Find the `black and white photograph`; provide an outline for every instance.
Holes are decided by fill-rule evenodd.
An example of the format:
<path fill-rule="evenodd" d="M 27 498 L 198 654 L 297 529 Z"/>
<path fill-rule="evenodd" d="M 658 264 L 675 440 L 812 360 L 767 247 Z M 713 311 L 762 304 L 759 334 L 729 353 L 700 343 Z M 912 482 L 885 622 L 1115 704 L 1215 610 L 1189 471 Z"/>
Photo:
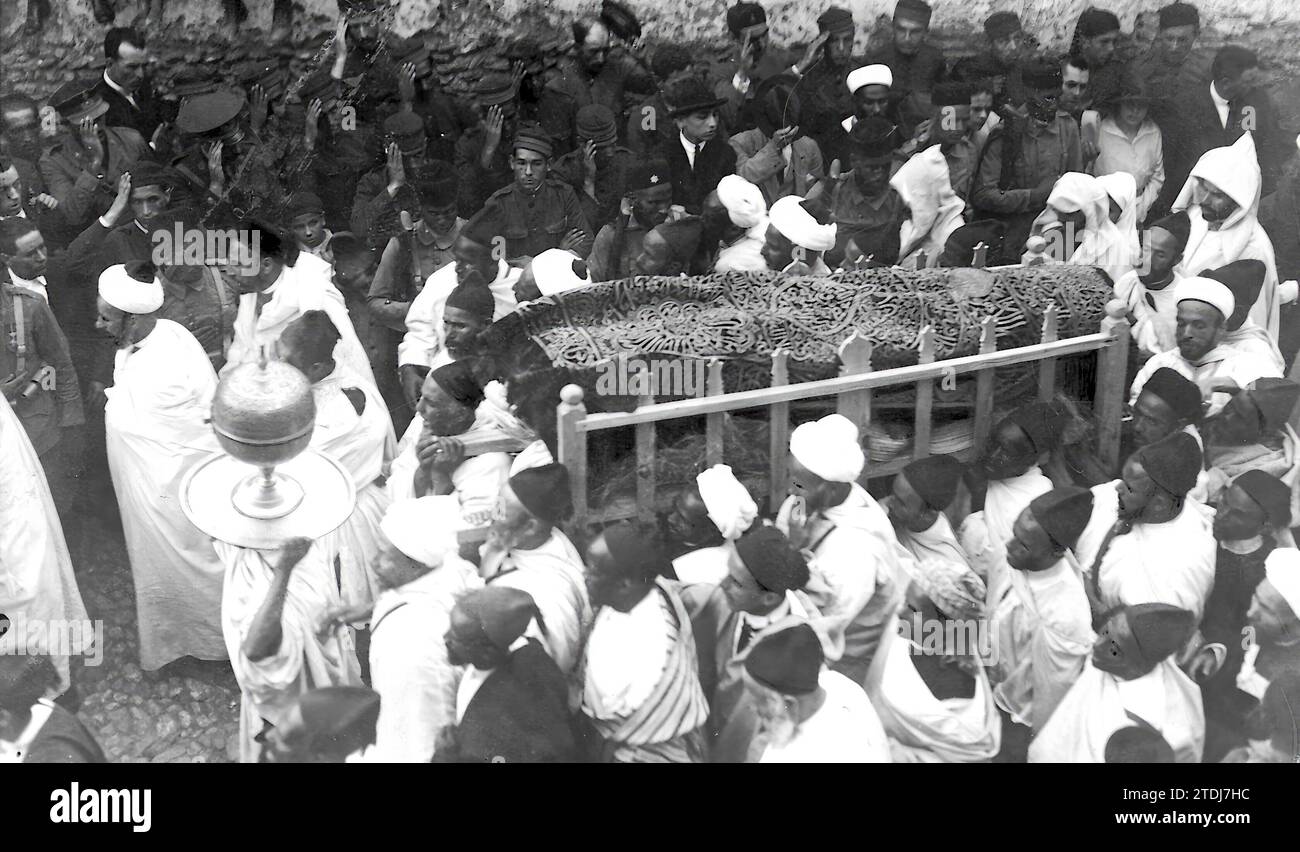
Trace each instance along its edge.
<path fill-rule="evenodd" d="M 108 787 L 167 787 L 163 773 L 124 764 L 677 763 L 1300 764 L 1300 51 L 1300 3 L 1227 0 L 3 0 L 0 32 L 0 763 L 118 765 L 40 779 L 35 824 L 118 822 L 149 832 L 149 791 L 115 799 Z M 1250 824 L 1256 778 L 1227 769 L 1178 773 L 1109 769 L 1098 823 Z"/>

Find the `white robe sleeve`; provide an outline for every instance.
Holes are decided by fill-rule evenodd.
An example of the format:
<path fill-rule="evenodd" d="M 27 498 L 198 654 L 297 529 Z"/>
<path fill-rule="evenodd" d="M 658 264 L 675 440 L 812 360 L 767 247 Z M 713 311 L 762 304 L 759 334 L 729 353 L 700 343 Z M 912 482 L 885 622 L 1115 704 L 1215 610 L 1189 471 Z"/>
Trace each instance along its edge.
<path fill-rule="evenodd" d="M 444 637 L 449 621 L 440 613 L 432 619 L 425 607 L 404 606 L 387 616 L 376 633 L 371 646 L 372 686 L 381 696 L 381 709 L 376 731 L 376 746 L 365 754 L 368 762 L 427 763 L 434 757 L 436 738 L 443 727 L 455 722 L 456 696 L 461 671 L 448 662 Z"/>

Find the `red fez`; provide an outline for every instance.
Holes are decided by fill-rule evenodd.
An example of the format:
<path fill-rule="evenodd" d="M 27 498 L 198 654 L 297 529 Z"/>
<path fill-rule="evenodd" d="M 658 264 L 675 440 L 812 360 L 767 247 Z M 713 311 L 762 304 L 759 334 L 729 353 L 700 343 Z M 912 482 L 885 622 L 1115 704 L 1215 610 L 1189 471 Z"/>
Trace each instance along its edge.
<path fill-rule="evenodd" d="M 803 588 L 809 581 L 809 572 L 806 560 L 802 554 L 792 546 L 784 534 L 774 526 L 755 524 L 736 541 L 735 546 L 742 562 L 758 584 L 766 591 L 782 593 Z"/>
<path fill-rule="evenodd" d="M 1073 549 L 1092 516 L 1093 496 L 1090 490 L 1075 486 L 1067 486 L 1054 489 L 1032 500 L 1028 508 L 1031 515 L 1046 532 L 1055 544 L 1064 548 Z"/>
<path fill-rule="evenodd" d="M 563 464 L 551 463 L 542 466 L 523 470 L 511 477 L 509 483 L 511 489 L 530 514 L 551 525 L 559 523 L 572 513 L 569 472 Z"/>
<path fill-rule="evenodd" d="M 743 662 L 747 672 L 759 683 L 785 695 L 803 695 L 813 692 L 818 686 L 821 667 L 824 661 L 824 654 L 821 643 L 815 631 L 807 623 L 800 623 L 764 637 L 755 644 Z"/>
<path fill-rule="evenodd" d="M 939 511 L 946 509 L 954 500 L 965 466 L 950 455 L 934 455 L 909 463 L 901 472 L 911 486 L 930 508 Z"/>

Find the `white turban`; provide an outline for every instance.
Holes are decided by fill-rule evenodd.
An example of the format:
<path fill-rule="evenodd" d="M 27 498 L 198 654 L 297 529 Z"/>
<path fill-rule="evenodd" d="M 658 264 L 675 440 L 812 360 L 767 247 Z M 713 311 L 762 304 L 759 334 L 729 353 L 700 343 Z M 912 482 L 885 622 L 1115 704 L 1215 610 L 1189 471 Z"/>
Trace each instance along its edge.
<path fill-rule="evenodd" d="M 773 204 L 769 213 L 769 223 L 794 244 L 808 250 L 821 252 L 832 249 L 835 245 L 837 229 L 834 223 L 822 225 L 800 204 L 804 200 L 797 196 L 785 196 Z"/>
<path fill-rule="evenodd" d="M 716 189 L 720 201 L 728 212 L 731 222 L 736 226 L 748 229 L 758 224 L 767 212 L 767 205 L 759 187 L 739 175 L 731 174 L 723 177 L 719 182 Z"/>
<path fill-rule="evenodd" d="M 1300 551 L 1292 548 L 1277 548 L 1269 554 L 1265 562 L 1266 578 L 1276 589 L 1289 606 L 1296 617 L 1300 618 Z"/>
<path fill-rule="evenodd" d="M 106 268 L 100 275 L 98 281 L 98 295 L 111 306 L 130 314 L 150 314 L 158 310 L 163 304 L 164 292 L 161 283 L 156 277 L 151 282 L 144 282 L 131 277 L 122 263 Z"/>
<path fill-rule="evenodd" d="M 1235 309 L 1235 299 L 1230 289 L 1225 285 L 1213 279 L 1198 277 L 1188 277 L 1180 281 L 1175 292 L 1177 302 L 1192 300 L 1208 303 L 1220 311 L 1225 319 L 1231 317 Z"/>
<path fill-rule="evenodd" d="M 534 280 L 543 297 L 591 285 L 592 283 L 589 271 L 586 278 L 581 278 L 574 272 L 573 262 L 580 259 L 576 254 L 562 249 L 548 249 L 535 257 L 531 265 Z"/>
<path fill-rule="evenodd" d="M 380 524 L 381 529 L 393 546 L 413 560 L 429 567 L 439 567 L 448 553 L 456 554 L 459 547 L 457 529 L 462 525 L 459 501 L 453 494 L 401 500 L 391 504 Z"/>
<path fill-rule="evenodd" d="M 733 541 L 741 536 L 752 524 L 757 515 L 758 509 L 752 497 L 743 484 L 739 482 L 728 465 L 718 464 L 700 473 L 696 479 L 696 484 L 707 510 L 708 516 L 725 539 Z"/>
<path fill-rule="evenodd" d="M 865 463 L 865 457 L 858 439 L 858 431 L 851 421 L 839 414 L 831 414 L 819 420 L 801 424 L 792 432 L 790 440 L 790 452 L 807 469 L 824 480 L 835 482 L 854 482 L 861 473 Z"/>
<path fill-rule="evenodd" d="M 856 69 L 848 74 L 846 81 L 848 90 L 853 93 L 865 85 L 881 85 L 892 88 L 893 81 L 892 72 L 888 65 L 880 64 L 873 64 Z"/>

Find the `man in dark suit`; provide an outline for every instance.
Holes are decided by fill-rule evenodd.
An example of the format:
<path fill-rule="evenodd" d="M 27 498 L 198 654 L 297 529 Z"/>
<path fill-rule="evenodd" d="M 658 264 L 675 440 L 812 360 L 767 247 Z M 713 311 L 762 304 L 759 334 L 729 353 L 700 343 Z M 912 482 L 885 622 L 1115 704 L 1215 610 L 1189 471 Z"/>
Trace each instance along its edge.
<path fill-rule="evenodd" d="M 109 107 L 104 119 L 105 126 L 134 128 L 145 140 L 152 140 L 160 124 L 175 117 L 167 114 L 167 106 L 155 96 L 147 72 L 149 58 L 144 35 L 131 28 L 116 27 L 109 30 L 104 41 L 106 68 L 95 90 Z"/>
<path fill-rule="evenodd" d="M 676 81 L 665 90 L 665 100 L 670 108 L 670 115 L 678 129 L 678 134 L 663 152 L 668 164 L 673 187 L 673 203 L 694 214 L 702 213 L 704 198 L 715 189 L 722 177 L 736 172 L 736 152 L 719 132 L 718 108 L 724 100 L 714 96 L 700 80 L 688 77 Z"/>

